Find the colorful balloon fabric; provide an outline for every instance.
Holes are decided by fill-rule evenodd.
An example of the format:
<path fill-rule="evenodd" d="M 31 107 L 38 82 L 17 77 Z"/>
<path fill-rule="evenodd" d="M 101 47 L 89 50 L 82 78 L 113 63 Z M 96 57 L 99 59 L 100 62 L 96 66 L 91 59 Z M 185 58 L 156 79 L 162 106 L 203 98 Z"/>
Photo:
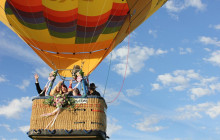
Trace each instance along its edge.
<path fill-rule="evenodd" d="M 0 20 L 11 29 L 33 49 L 52 69 L 72 69 L 76 65 L 83 65 L 83 70 L 88 76 L 112 50 L 132 31 L 137 27 L 164 4 L 167 0 L 140 0 L 138 1 L 130 0 L 57 0 L 1 0 L 0 5 Z M 59 74 L 66 77 L 71 77 L 71 73 L 68 71 L 59 71 Z"/>

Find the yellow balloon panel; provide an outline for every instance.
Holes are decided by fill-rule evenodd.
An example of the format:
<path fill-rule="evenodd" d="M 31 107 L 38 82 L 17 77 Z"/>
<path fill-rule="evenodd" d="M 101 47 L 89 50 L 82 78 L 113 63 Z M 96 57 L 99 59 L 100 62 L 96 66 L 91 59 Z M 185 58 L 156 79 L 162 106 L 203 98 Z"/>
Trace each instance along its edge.
<path fill-rule="evenodd" d="M 132 0 L 55 0 L 1 0 L 0 5 L 2 8 L 0 11 L 0 20 L 6 25 L 13 30 L 53 69 L 72 69 L 74 65 L 80 65 L 84 63 L 83 68 L 85 75 L 89 75 L 98 65 L 111 51 L 114 47 L 126 37 L 128 33 L 128 29 L 131 24 L 132 29 L 140 25 L 143 20 L 148 17 L 161 7 L 166 0 L 146 0 L 148 1 L 140 0 L 135 3 L 132 2 L 134 9 L 129 9 L 128 5 Z M 137 11 L 136 15 L 131 18 L 128 10 Z M 62 72 L 59 74 L 70 77 L 72 75 L 67 75 Z"/>

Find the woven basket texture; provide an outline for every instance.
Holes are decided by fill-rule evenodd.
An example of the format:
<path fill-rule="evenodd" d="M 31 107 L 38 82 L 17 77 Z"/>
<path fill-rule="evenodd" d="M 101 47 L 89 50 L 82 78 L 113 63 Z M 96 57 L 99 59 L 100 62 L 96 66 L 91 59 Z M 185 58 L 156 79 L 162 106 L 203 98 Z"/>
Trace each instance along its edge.
<path fill-rule="evenodd" d="M 88 98 L 87 97 L 88 101 L 86 104 L 75 104 L 75 108 L 62 109 L 55 121 L 54 125 L 47 128 L 51 130 L 56 129 L 64 129 L 69 130 L 73 129 L 80 130 L 100 130 L 106 132 L 106 116 L 105 112 L 107 107 L 105 102 L 101 99 L 97 98 Z M 35 130 L 41 129 L 45 129 L 55 116 L 55 115 L 47 117 L 42 117 L 41 115 L 46 113 L 50 113 L 54 111 L 56 108 L 48 105 L 43 104 L 44 99 L 36 99 L 33 101 L 32 108 L 32 112 L 30 124 L 30 130 L 36 129 Z"/>

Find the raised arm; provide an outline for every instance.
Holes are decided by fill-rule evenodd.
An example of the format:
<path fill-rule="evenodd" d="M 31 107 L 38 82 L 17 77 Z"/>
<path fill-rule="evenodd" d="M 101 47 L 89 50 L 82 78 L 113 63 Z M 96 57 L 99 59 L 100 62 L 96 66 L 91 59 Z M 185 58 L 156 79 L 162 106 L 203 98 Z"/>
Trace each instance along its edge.
<path fill-rule="evenodd" d="M 38 79 L 39 79 L 39 75 L 37 74 L 34 75 L 35 81 L 36 89 L 39 95 L 42 91 L 42 89 L 40 87 Z"/>

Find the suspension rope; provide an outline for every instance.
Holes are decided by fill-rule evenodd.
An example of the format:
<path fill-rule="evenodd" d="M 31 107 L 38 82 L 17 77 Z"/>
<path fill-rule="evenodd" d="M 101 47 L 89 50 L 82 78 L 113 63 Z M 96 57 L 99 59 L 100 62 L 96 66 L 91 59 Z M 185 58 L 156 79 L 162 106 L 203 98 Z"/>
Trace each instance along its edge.
<path fill-rule="evenodd" d="M 105 85 L 103 97 L 103 99 L 106 92 L 106 89 L 108 81 L 110 70 L 112 57 L 112 53 L 111 52 L 111 57 L 110 58 L 108 71 Z"/>
<path fill-rule="evenodd" d="M 115 100 L 116 102 L 116 100 L 119 96 L 123 87 L 125 80 L 127 71 L 128 63 L 129 52 L 130 38 L 130 24 L 128 29 L 129 31 L 128 44 L 128 48 L 127 57 L 125 71 L 123 81 L 120 89 L 117 95 L 112 101 L 106 103 L 113 103 Z"/>
<path fill-rule="evenodd" d="M 49 37 L 50 37 L 51 43 L 53 44 L 53 47 L 49 45 L 50 46 L 50 48 L 55 48 L 55 49 L 58 52 L 58 50 L 57 47 L 54 42 L 56 42 L 54 41 L 53 37 L 51 37 L 51 34 L 48 27 L 50 27 L 48 26 L 50 23 L 49 23 L 49 19 L 48 18 L 49 16 L 48 16 L 48 12 L 47 11 L 48 9 L 47 7 L 45 7 L 45 11 L 46 11 L 46 13 L 44 13 L 46 15 L 46 21 L 45 21 L 46 23 L 45 24 L 47 25 L 47 28 L 46 29 L 47 29 L 49 35 L 50 34 Z M 62 65 L 60 64 L 60 57 L 58 56 L 58 57 L 56 57 L 58 61 L 58 64 L 60 69 L 60 65 Z M 59 54 L 56 54 L 59 55 Z M 44 18 L 45 19 L 45 18 Z M 47 22 L 46 21 L 47 21 Z M 56 68 L 57 69 L 57 68 Z"/>
<path fill-rule="evenodd" d="M 106 49 L 106 50 L 104 54 L 100 59 L 97 65 L 96 66 L 96 67 L 94 67 L 91 71 L 90 69 L 90 73 L 92 71 L 100 64 L 101 61 L 108 51 L 109 48 L 110 50 L 110 47 L 109 47 L 107 48 Z M 112 42 L 111 42 L 109 46 L 111 46 L 112 50 L 115 46 L 113 45 L 115 45 L 115 41 L 117 36 L 119 32 L 118 32 L 116 36 L 114 38 Z M 118 11 L 119 7 L 118 7 L 116 11 L 115 10 L 114 15 L 112 15 L 111 19 L 107 22 L 106 27 L 107 27 L 110 22 L 111 20 L 112 22 L 113 17 L 114 17 L 116 12 Z M 100 35 L 107 29 L 105 28 Z M 90 49 L 91 51 L 95 46 L 95 45 Z M 125 7 L 124 5 L 123 10 Z M 124 19 L 127 17 L 122 18 Z M 115 34 L 111 35 L 114 36 L 114 35 Z M 94 43 L 97 44 L 97 42 Z"/>
<path fill-rule="evenodd" d="M 104 14 L 100 14 L 97 23 L 96 21 L 96 25 L 92 35 L 92 37 L 89 44 L 89 48 L 90 48 L 92 41 L 96 31 L 97 27 L 102 15 Z M 104 5 L 103 5 L 100 13 L 102 13 L 104 10 L 104 8 L 107 2 L 107 0 L 105 0 Z M 95 41 L 95 45 L 93 45 L 93 48 L 92 46 L 89 52 L 91 52 L 96 45 L 97 44 Z M 89 58 L 88 57 L 86 54 L 82 60 Z M 103 30 L 101 34 L 100 32 L 100 36 L 103 32 Z M 86 15 L 86 19 L 87 21 L 87 17 Z M 86 24 L 87 26 L 87 22 L 86 20 Z M 87 11 L 88 13 L 88 10 Z M 86 35 L 86 32 L 85 33 Z M 84 48 L 83 49 L 84 51 Z"/>
<path fill-rule="evenodd" d="M 56 65 L 53 63 L 54 62 L 49 59 L 48 58 L 46 55 L 46 54 L 39 50 L 36 50 L 43 55 L 41 56 L 48 60 L 49 63 L 50 61 L 51 65 L 55 66 L 55 70 L 56 69 Z M 22 30 L 22 29 L 16 22 L 13 18 L 10 17 L 12 16 L 8 16 L 17 26 L 25 35 L 30 37 L 30 35 L 26 32 L 24 31 L 26 30 Z M 33 41 L 30 39 L 30 41 L 26 40 L 25 42 L 31 47 L 32 45 L 30 44 L 35 44 L 37 47 L 37 44 Z M 19 14 L 17 10 L 15 8 L 16 12 L 23 22 L 24 22 L 24 21 L 20 15 Z M 5 9 L 1 6 L 0 6 L 3 11 Z M 13 28 L 16 32 L 17 33 L 18 33 L 15 28 Z M 11 27 L 12 27 L 10 23 L 8 22 Z M 14 8 L 13 4 L 12 5 Z"/>

